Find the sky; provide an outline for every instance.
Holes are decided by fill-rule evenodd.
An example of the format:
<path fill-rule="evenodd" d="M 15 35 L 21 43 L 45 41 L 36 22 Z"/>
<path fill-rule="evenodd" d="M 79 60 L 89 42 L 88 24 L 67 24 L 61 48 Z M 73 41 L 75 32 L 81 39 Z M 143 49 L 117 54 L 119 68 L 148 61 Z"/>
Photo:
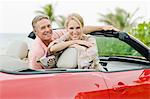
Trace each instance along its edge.
<path fill-rule="evenodd" d="M 86 25 L 94 25 L 99 26 L 103 25 L 102 23 L 98 22 L 98 18 L 100 17 L 98 13 L 102 13 L 104 14 L 109 12 L 110 11 L 114 11 L 115 8 L 118 7 L 122 8 L 131 13 L 133 12 L 138 8 L 139 8 L 138 12 L 134 15 L 137 17 L 139 16 L 143 16 L 143 18 L 138 22 L 146 21 L 150 20 L 150 0 L 0 0 L 0 33 L 28 33 L 33 30 L 32 29 L 31 23 L 32 19 L 38 14 L 34 11 L 41 10 L 44 5 L 52 3 L 54 6 L 55 15 L 62 15 L 66 16 L 69 14 L 74 12 L 80 14 L 84 19 Z M 55 28 L 58 26 L 54 25 L 53 24 L 53 28 Z"/>

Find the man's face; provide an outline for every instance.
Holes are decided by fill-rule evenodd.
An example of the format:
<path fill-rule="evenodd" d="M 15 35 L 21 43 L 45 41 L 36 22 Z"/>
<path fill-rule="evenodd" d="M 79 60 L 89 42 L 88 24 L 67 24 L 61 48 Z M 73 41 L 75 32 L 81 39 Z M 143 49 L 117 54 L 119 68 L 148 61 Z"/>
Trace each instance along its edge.
<path fill-rule="evenodd" d="M 43 19 L 39 21 L 35 24 L 35 28 L 36 36 L 37 34 L 39 38 L 43 41 L 51 41 L 52 39 L 52 29 L 50 20 L 46 19 Z"/>

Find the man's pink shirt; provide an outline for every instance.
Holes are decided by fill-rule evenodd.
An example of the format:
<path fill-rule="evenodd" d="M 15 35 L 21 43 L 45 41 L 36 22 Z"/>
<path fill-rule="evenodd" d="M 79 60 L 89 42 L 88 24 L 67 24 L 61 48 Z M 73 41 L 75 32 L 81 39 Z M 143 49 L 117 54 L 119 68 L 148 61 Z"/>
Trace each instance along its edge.
<path fill-rule="evenodd" d="M 40 59 L 40 58 L 44 56 L 48 49 L 48 48 L 41 40 L 37 35 L 36 38 L 37 39 L 35 39 L 31 48 L 28 55 L 29 55 L 29 67 L 32 69 L 42 69 L 43 66 L 39 63 L 36 62 Z M 61 30 L 53 30 L 53 37 L 52 35 L 53 40 L 60 38 L 62 35 L 66 33 L 67 32 L 63 29 Z"/>

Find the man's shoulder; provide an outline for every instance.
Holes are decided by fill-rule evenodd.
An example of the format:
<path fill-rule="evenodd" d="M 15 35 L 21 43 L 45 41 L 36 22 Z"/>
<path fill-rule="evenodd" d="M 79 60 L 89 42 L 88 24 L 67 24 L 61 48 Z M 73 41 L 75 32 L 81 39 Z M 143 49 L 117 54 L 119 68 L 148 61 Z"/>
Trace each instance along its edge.
<path fill-rule="evenodd" d="M 62 32 L 66 31 L 66 29 L 53 29 L 53 32 Z"/>
<path fill-rule="evenodd" d="M 66 30 L 64 29 L 55 29 L 57 30 L 53 30 L 53 38 L 56 39 L 60 38 L 60 37 L 66 33 Z"/>

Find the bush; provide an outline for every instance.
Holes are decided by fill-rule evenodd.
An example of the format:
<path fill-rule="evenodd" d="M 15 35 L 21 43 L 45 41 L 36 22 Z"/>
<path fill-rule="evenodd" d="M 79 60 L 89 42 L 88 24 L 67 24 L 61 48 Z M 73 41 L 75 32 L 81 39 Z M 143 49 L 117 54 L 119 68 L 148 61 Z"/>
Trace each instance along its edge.
<path fill-rule="evenodd" d="M 139 24 L 138 23 L 137 27 L 132 29 L 130 33 L 132 35 L 137 38 L 141 41 L 146 45 L 150 47 L 150 22 L 144 22 Z"/>
<path fill-rule="evenodd" d="M 127 44 L 123 42 L 116 38 L 106 37 L 97 37 L 96 39 L 98 51 L 99 56 L 141 56 L 139 53 Z"/>

